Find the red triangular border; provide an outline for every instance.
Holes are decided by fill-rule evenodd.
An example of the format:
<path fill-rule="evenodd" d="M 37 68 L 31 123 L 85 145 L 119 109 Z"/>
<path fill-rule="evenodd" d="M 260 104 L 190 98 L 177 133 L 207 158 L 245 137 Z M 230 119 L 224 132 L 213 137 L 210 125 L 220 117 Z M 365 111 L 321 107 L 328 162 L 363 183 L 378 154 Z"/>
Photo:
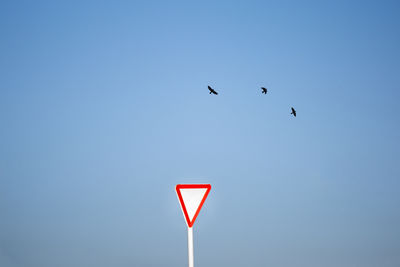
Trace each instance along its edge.
<path fill-rule="evenodd" d="M 182 210 L 188 226 L 190 228 L 192 227 L 204 203 L 211 189 L 211 185 L 209 184 L 179 184 L 177 185 L 176 186 L 176 190 L 178 198 L 182 208 Z M 191 222 L 190 220 L 181 194 L 180 189 L 189 189 L 196 189 L 203 188 L 207 189 L 194 216 Z"/>

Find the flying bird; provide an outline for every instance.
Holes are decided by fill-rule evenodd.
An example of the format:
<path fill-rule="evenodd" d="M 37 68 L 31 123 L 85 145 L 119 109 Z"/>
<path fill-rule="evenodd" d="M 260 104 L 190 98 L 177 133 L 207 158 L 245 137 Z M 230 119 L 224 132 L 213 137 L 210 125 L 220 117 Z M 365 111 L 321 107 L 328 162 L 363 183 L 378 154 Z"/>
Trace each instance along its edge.
<path fill-rule="evenodd" d="M 263 94 L 267 94 L 267 88 L 263 87 L 261 87 L 262 91 Z"/>
<path fill-rule="evenodd" d="M 295 118 L 296 116 L 296 112 L 294 108 L 292 106 L 291 108 L 292 112 L 289 114 L 293 114 L 294 116 Z"/>
<path fill-rule="evenodd" d="M 209 94 L 213 94 L 218 95 L 218 93 L 213 89 L 209 86 L 208 87 L 208 88 L 210 92 Z"/>

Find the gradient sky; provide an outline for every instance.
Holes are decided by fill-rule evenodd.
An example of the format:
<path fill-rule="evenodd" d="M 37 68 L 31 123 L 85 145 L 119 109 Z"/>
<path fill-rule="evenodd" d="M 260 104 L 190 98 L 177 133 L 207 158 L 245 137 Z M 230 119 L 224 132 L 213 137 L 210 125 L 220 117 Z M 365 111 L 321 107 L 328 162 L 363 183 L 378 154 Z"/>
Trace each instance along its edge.
<path fill-rule="evenodd" d="M 400 120 L 398 114 L 400 94 L 400 5 L 397 1 L 65 1 L 1 1 L 0 9 L 0 267 L 156 266 L 187 267 L 187 231 L 174 189 L 177 183 L 211 183 L 212 190 L 194 226 L 195 265 L 201 267 L 239 266 L 310 267 L 400 267 Z M 219 96 L 208 95 L 207 84 L 219 91 Z M 268 87 L 269 93 L 262 96 L 260 86 Z M 290 115 L 291 105 L 297 110 L 297 118 Z"/>

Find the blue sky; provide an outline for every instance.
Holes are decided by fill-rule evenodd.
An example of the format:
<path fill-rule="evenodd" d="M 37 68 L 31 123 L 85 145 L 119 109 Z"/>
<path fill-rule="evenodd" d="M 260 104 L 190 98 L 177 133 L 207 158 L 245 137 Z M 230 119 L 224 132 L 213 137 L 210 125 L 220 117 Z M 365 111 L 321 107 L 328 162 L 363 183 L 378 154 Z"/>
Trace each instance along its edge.
<path fill-rule="evenodd" d="M 0 265 L 5 267 L 34 266 L 187 266 L 186 226 L 174 190 L 177 183 L 211 183 L 212 190 L 194 226 L 195 266 L 365 266 L 400 266 L 400 178 L 398 101 L 400 97 L 400 30 L 399 4 L 395 1 L 205 1 L 195 3 L 180 1 L 33 1 L 2 1 L 0 8 Z M 219 91 L 219 96 L 208 95 L 207 84 Z M 298 111 L 296 119 L 289 114 L 291 105 Z M 269 93 L 262 96 L 260 86 L 268 87 Z"/>

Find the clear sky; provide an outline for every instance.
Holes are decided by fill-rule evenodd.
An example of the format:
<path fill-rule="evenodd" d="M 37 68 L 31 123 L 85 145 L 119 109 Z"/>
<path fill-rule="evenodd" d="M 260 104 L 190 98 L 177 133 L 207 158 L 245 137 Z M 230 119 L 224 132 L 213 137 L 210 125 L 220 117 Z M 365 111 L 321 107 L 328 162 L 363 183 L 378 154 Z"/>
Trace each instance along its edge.
<path fill-rule="evenodd" d="M 187 231 L 174 189 L 177 183 L 211 183 L 212 190 L 194 226 L 195 265 L 201 267 L 239 266 L 310 267 L 400 267 L 400 120 L 398 114 L 400 94 L 400 5 L 397 1 L 65 1 L 1 1 L 0 7 L 0 267 L 158 266 L 187 267 Z M 208 94 L 207 84 L 219 91 L 218 96 Z M 268 95 L 261 94 L 261 85 L 269 88 Z M 292 105 L 297 111 L 297 118 L 289 114 Z"/>

